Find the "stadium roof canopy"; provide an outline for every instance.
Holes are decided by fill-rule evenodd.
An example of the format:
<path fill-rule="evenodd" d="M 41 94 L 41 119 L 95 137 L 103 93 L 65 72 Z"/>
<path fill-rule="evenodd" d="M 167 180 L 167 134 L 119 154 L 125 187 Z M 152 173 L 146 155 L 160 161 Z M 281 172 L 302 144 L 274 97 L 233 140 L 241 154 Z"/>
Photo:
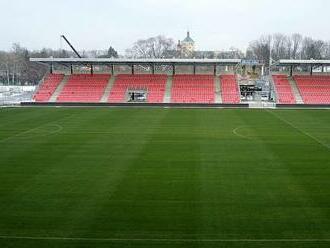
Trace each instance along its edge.
<path fill-rule="evenodd" d="M 278 66 L 304 66 L 302 65 L 309 66 L 330 66 L 330 60 L 279 60 L 273 65 Z"/>
<path fill-rule="evenodd" d="M 58 64 L 66 66 L 71 68 L 71 73 L 73 73 L 73 65 L 86 65 L 91 67 L 91 74 L 93 74 L 94 69 L 92 68 L 96 65 L 106 65 L 111 66 L 112 75 L 115 70 L 114 66 L 119 65 L 126 65 L 130 66 L 133 74 L 134 74 L 134 67 L 137 65 L 144 65 L 151 66 L 153 75 L 155 72 L 155 65 L 165 65 L 173 67 L 173 76 L 176 70 L 176 66 L 183 65 L 192 65 L 194 69 L 194 75 L 196 72 L 196 66 L 213 66 L 215 76 L 217 73 L 217 66 L 236 66 L 242 63 L 242 59 L 123 59 L 101 58 L 31 58 L 30 61 L 45 64 L 50 66 L 50 72 L 53 73 L 53 65 Z"/>
<path fill-rule="evenodd" d="M 94 65 L 151 65 L 155 64 L 160 65 L 226 65 L 237 65 L 241 63 L 242 59 L 123 59 L 101 58 L 31 58 L 30 61 L 32 62 L 36 62 L 50 65 L 58 63 L 58 64 L 73 65 L 83 64 Z"/>
<path fill-rule="evenodd" d="M 316 67 L 322 67 L 322 73 L 325 66 L 330 66 L 330 60 L 316 60 L 310 59 L 312 60 L 280 60 L 273 64 L 275 66 L 291 67 L 290 68 L 290 76 L 294 75 L 293 74 L 293 68 L 295 67 L 302 66 L 306 66 L 310 67 L 310 75 L 313 75 L 313 68 Z"/>

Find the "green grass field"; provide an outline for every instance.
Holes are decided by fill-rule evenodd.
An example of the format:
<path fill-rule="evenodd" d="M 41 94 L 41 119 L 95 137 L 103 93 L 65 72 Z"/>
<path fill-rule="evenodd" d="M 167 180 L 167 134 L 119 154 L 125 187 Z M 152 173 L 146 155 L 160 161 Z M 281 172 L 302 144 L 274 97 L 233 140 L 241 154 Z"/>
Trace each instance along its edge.
<path fill-rule="evenodd" d="M 57 108 L 0 108 L 0 247 L 210 247 L 330 247 L 330 110 L 273 110 L 163 109 Z"/>

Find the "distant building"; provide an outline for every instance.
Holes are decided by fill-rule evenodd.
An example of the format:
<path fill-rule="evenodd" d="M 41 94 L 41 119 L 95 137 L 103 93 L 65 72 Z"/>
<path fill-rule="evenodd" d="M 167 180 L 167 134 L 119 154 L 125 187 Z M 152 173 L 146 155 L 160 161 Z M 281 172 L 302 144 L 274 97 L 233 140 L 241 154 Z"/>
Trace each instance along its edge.
<path fill-rule="evenodd" d="M 189 30 L 187 33 L 187 37 L 183 40 L 179 40 L 177 47 L 177 52 L 178 50 L 179 57 L 184 58 L 188 58 L 193 57 L 195 50 L 195 41 L 191 38 Z"/>
<path fill-rule="evenodd" d="M 181 41 L 182 40 L 179 40 L 177 46 L 177 50 L 175 51 L 170 51 L 170 57 L 183 58 L 209 59 L 239 59 L 244 57 L 244 55 L 240 50 L 233 48 L 227 51 L 206 51 L 196 50 L 195 41 L 191 38 L 189 30 L 185 39 Z"/>

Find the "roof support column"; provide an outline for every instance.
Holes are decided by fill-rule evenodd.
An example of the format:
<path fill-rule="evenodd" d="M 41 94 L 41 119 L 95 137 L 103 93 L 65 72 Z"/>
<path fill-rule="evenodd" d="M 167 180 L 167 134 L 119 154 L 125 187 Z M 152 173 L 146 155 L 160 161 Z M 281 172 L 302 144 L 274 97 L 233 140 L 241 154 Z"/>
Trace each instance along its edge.
<path fill-rule="evenodd" d="M 194 64 L 193 67 L 193 74 L 196 75 L 196 64 Z"/>
<path fill-rule="evenodd" d="M 175 75 L 176 73 L 176 67 L 174 63 L 172 66 L 172 75 Z"/>
<path fill-rule="evenodd" d="M 131 74 L 134 75 L 135 73 L 134 63 L 133 65 L 132 63 L 131 68 Z"/>
<path fill-rule="evenodd" d="M 313 74 L 313 65 L 311 65 L 310 70 L 310 76 L 314 75 Z"/>
<path fill-rule="evenodd" d="M 50 74 L 53 74 L 53 63 L 51 63 L 50 68 Z"/>
<path fill-rule="evenodd" d="M 111 75 L 114 75 L 114 65 L 112 63 L 111 68 Z"/>
<path fill-rule="evenodd" d="M 155 64 L 152 64 L 151 69 L 152 69 L 152 73 L 154 76 L 155 72 Z"/>
<path fill-rule="evenodd" d="M 91 67 L 91 72 L 90 70 L 92 76 L 94 73 L 94 68 L 92 64 Z"/>
<path fill-rule="evenodd" d="M 73 66 L 74 65 L 70 64 L 70 70 L 71 76 L 73 73 Z"/>
<path fill-rule="evenodd" d="M 218 75 L 217 74 L 217 66 L 218 65 L 214 64 L 214 76 Z"/>
<path fill-rule="evenodd" d="M 294 76 L 293 75 L 293 66 L 291 64 L 290 69 L 290 77 Z"/>
<path fill-rule="evenodd" d="M 324 73 L 324 66 L 321 67 L 321 72 Z"/>

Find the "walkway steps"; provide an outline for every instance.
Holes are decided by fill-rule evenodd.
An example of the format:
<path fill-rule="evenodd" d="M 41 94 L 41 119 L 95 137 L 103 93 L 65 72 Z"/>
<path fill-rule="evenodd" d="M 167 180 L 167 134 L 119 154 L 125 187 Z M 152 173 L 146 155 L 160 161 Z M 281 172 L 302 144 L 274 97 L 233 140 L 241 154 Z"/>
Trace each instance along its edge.
<path fill-rule="evenodd" d="M 295 81 L 292 77 L 288 77 L 289 82 L 291 86 L 293 93 L 295 97 L 297 105 L 298 104 L 304 104 L 304 102 L 297 85 Z"/>
<path fill-rule="evenodd" d="M 50 102 L 54 103 L 55 102 L 56 102 L 58 97 L 61 93 L 68 81 L 70 77 L 70 75 L 65 75 L 63 79 L 59 85 L 58 86 L 54 93 L 51 97 L 49 101 Z"/>
<path fill-rule="evenodd" d="M 171 103 L 171 93 L 173 81 L 173 76 L 171 75 L 169 75 L 167 80 L 165 94 L 163 103 Z"/>
<path fill-rule="evenodd" d="M 215 84 L 215 103 L 220 104 L 224 101 L 222 101 L 221 84 L 220 78 L 219 76 L 215 76 L 214 82 Z"/>
<path fill-rule="evenodd" d="M 113 87 L 116 80 L 116 76 L 112 75 L 106 87 L 103 95 L 100 101 L 102 103 L 107 103 L 110 95 L 110 93 Z"/>

